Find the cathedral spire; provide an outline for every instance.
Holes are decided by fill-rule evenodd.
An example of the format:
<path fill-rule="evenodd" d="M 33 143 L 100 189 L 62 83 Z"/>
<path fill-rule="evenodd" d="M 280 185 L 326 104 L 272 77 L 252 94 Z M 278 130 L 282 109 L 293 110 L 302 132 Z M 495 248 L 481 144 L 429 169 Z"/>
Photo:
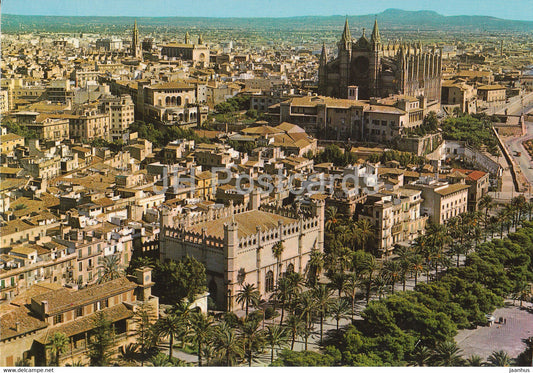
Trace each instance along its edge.
<path fill-rule="evenodd" d="M 375 46 L 381 43 L 381 40 L 378 26 L 377 17 L 375 19 L 373 30 L 371 36 L 371 42 L 373 46 Z"/>
<path fill-rule="evenodd" d="M 351 42 L 351 40 L 352 40 L 348 22 L 348 17 L 346 17 L 345 24 L 341 40 L 346 43 Z"/>
<path fill-rule="evenodd" d="M 187 31 L 185 35 L 185 41 L 184 39 L 185 44 L 189 44 L 190 42 L 190 37 L 188 31 Z"/>
<path fill-rule="evenodd" d="M 323 42 L 322 49 L 320 57 L 320 66 L 325 66 L 327 61 L 327 53 L 325 45 Z"/>
<path fill-rule="evenodd" d="M 140 52 L 139 33 L 138 31 L 136 19 L 135 18 L 132 34 L 131 51 L 131 55 L 136 58 L 138 58 L 139 57 L 141 53 Z"/>

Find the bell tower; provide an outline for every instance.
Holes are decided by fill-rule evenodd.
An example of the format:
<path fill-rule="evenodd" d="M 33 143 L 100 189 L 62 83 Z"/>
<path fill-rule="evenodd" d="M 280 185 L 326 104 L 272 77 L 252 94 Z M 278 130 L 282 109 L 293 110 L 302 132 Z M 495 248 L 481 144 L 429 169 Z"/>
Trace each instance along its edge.
<path fill-rule="evenodd" d="M 352 39 L 350 31 L 348 22 L 348 18 L 346 17 L 343 33 L 340 40 L 338 44 L 339 74 L 340 78 L 337 96 L 341 98 L 347 98 L 347 88 L 349 84 L 350 74 L 350 66 L 352 54 Z"/>
<path fill-rule="evenodd" d="M 134 26 L 132 33 L 131 52 L 131 56 L 135 58 L 137 58 L 141 57 L 141 50 L 139 40 L 139 35 L 137 26 L 137 22 L 135 19 Z"/>

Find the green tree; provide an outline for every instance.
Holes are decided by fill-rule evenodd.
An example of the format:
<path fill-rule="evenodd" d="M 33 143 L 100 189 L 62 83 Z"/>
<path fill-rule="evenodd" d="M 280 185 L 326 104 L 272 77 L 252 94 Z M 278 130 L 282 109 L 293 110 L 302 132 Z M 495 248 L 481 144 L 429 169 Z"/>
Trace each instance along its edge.
<path fill-rule="evenodd" d="M 177 262 L 172 260 L 164 263 L 158 262 L 155 267 L 152 278 L 155 283 L 153 290 L 155 295 L 159 296 L 162 303 L 173 304 L 184 299 L 188 299 L 189 301 L 193 301 L 197 295 L 203 293 L 207 288 L 207 279 L 204 265 L 192 257 L 188 256 Z"/>
<path fill-rule="evenodd" d="M 226 366 L 232 366 L 236 364 L 244 355 L 244 350 L 242 347 L 242 342 L 236 333 L 235 329 L 231 328 L 227 324 L 221 323 L 223 324 L 219 324 L 218 329 L 216 336 L 215 345 L 217 349 L 222 356 Z"/>
<path fill-rule="evenodd" d="M 330 367 L 336 364 L 335 358 L 332 356 L 327 354 L 323 354 L 313 351 L 297 351 L 284 350 L 279 357 L 271 366 L 275 366 L 310 367 Z"/>
<path fill-rule="evenodd" d="M 252 318 L 246 318 L 242 326 L 242 331 L 241 333 L 243 340 L 245 348 L 245 354 L 247 357 L 248 362 L 248 366 L 251 367 L 255 352 L 260 350 L 263 348 L 265 341 L 264 331 L 260 329 L 260 320 Z"/>
<path fill-rule="evenodd" d="M 57 332 L 48 338 L 48 347 L 55 358 L 55 365 L 59 367 L 60 354 L 61 354 L 67 351 L 69 344 L 69 338 L 63 333 Z"/>
<path fill-rule="evenodd" d="M 272 249 L 272 253 L 276 259 L 277 263 L 277 279 L 279 279 L 280 275 L 281 262 L 281 258 L 285 248 L 282 241 L 278 241 L 277 243 L 273 245 Z"/>
<path fill-rule="evenodd" d="M 202 359 L 203 349 L 206 344 L 208 344 L 211 339 L 215 333 L 215 326 L 213 318 L 204 314 L 201 312 L 193 312 L 192 315 L 190 325 L 190 331 L 188 339 L 197 346 L 198 354 L 198 365 L 202 367 Z"/>
<path fill-rule="evenodd" d="M 98 266 L 101 271 L 99 273 L 101 274 L 98 279 L 98 283 L 102 283 L 116 279 L 122 276 L 122 273 L 120 269 L 120 255 L 109 255 L 99 258 L 99 266 Z"/>
<path fill-rule="evenodd" d="M 90 359 L 90 366 L 110 366 L 111 360 L 115 344 L 113 331 L 109 320 L 101 311 L 96 313 L 94 321 L 94 326 L 88 347 L 88 355 Z"/>
<path fill-rule="evenodd" d="M 512 362 L 512 360 L 508 354 L 505 351 L 501 350 L 500 351 L 496 351 L 491 354 L 487 359 L 489 364 L 487 365 L 498 367 L 507 367 L 511 366 Z"/>
<path fill-rule="evenodd" d="M 180 338 L 185 336 L 187 328 L 187 324 L 186 320 L 182 318 L 179 314 L 172 312 L 165 317 L 158 320 L 155 327 L 159 336 L 163 338 L 169 338 L 169 360 L 171 360 L 173 351 L 174 342 L 174 338 Z"/>
<path fill-rule="evenodd" d="M 274 359 L 274 351 L 276 347 L 280 348 L 287 344 L 288 340 L 287 331 L 285 327 L 273 324 L 275 325 L 266 326 L 267 328 L 265 336 L 265 340 L 267 344 L 271 350 L 271 358 L 270 362 L 273 363 Z"/>
<path fill-rule="evenodd" d="M 246 316 L 248 316 L 249 306 L 251 305 L 255 307 L 259 304 L 260 298 L 260 294 L 253 284 L 244 284 L 242 288 L 238 291 L 236 299 L 238 303 L 245 307 L 246 311 Z"/>
<path fill-rule="evenodd" d="M 296 339 L 298 336 L 302 335 L 306 327 L 305 322 L 298 316 L 294 315 L 290 315 L 287 319 L 286 324 L 287 325 L 285 325 L 291 336 L 291 350 L 293 350 Z"/>
<path fill-rule="evenodd" d="M 451 341 L 447 341 L 443 342 L 439 342 L 434 350 L 433 363 L 438 366 L 444 366 L 449 367 L 456 366 L 460 366 L 464 364 L 464 360 L 461 356 L 461 349 L 457 346 L 455 342 Z"/>
<path fill-rule="evenodd" d="M 375 231 L 374 233 L 374 228 L 369 220 L 363 219 L 356 222 L 353 229 L 353 234 L 357 243 L 362 251 L 365 251 L 366 244 L 370 239 L 374 237 Z"/>
<path fill-rule="evenodd" d="M 339 330 L 339 323 L 341 319 L 347 319 L 348 317 L 349 310 L 349 306 L 348 302 L 344 299 L 340 298 L 338 298 L 330 304 L 330 313 L 334 318 L 336 321 L 336 330 Z"/>
<path fill-rule="evenodd" d="M 331 290 L 324 284 L 319 284 L 312 289 L 312 295 L 316 303 L 316 307 L 318 312 L 320 323 L 320 343 L 323 339 L 323 326 L 325 317 L 327 316 L 330 309 L 331 303 Z"/>
<path fill-rule="evenodd" d="M 322 252 L 318 250 L 313 249 L 311 252 L 310 257 L 305 270 L 308 282 L 311 287 L 316 285 L 321 274 L 324 269 L 324 256 Z"/>
<path fill-rule="evenodd" d="M 135 310 L 133 316 L 134 334 L 136 338 L 136 344 L 139 348 L 141 364 L 143 367 L 149 351 L 157 345 L 157 333 L 154 333 L 154 323 L 153 321 L 156 316 L 158 311 L 154 310 L 152 304 L 143 301 Z"/>
<path fill-rule="evenodd" d="M 470 357 L 466 359 L 466 365 L 472 367 L 478 367 L 485 366 L 485 362 L 484 362 L 483 358 L 478 355 L 471 355 Z"/>

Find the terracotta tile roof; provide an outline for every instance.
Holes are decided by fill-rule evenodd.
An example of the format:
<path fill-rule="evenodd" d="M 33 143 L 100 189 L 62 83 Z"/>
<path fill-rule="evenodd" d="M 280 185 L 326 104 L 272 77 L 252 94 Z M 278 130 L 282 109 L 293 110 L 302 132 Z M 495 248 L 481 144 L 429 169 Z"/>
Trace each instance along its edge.
<path fill-rule="evenodd" d="M 126 292 L 137 287 L 136 284 L 124 277 L 123 277 L 101 284 L 93 285 L 81 290 L 74 291 L 64 288 L 32 298 L 32 300 L 41 305 L 44 300 L 48 301 L 49 309 L 48 314 L 51 315 L 83 305 L 92 303 L 100 299 L 106 298 Z"/>
<path fill-rule="evenodd" d="M 94 328 L 97 314 L 95 313 L 88 316 L 80 318 L 74 321 L 48 329 L 44 335 L 36 340 L 42 344 L 46 344 L 49 338 L 56 333 L 64 333 L 67 337 L 86 332 Z M 101 311 L 110 323 L 125 319 L 131 318 L 133 315 L 133 311 L 129 309 L 123 304 L 120 304 Z"/>
<path fill-rule="evenodd" d="M 271 213 L 257 210 L 253 210 L 220 219 L 195 225 L 190 230 L 194 232 L 201 233 L 203 228 L 206 228 L 206 234 L 212 236 L 223 238 L 224 234 L 224 224 L 234 221 L 238 224 L 238 236 L 241 238 L 256 233 L 256 227 L 260 226 L 263 232 L 264 231 L 273 229 L 277 227 L 280 220 L 285 224 L 289 224 L 297 221 L 294 219 Z"/>
<path fill-rule="evenodd" d="M 456 171 L 461 173 L 467 176 L 469 180 L 476 181 L 485 176 L 488 173 L 481 171 L 477 170 L 457 169 L 452 169 L 452 171 Z"/>
<path fill-rule="evenodd" d="M 48 323 L 39 319 L 32 315 L 29 309 L 24 306 L 15 309 L 5 314 L 0 317 L 0 341 L 1 341 L 45 328 L 48 326 Z M 19 331 L 16 331 L 16 323 L 19 323 Z"/>

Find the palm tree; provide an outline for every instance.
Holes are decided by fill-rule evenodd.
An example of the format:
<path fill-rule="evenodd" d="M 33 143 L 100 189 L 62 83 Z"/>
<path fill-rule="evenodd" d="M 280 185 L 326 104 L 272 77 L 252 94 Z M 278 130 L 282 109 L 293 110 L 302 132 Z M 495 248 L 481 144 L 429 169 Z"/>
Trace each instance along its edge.
<path fill-rule="evenodd" d="M 59 366 L 60 353 L 61 354 L 67 351 L 69 344 L 69 338 L 63 333 L 57 332 L 50 336 L 48 340 L 49 348 L 52 354 L 54 354 L 56 366 Z"/>
<path fill-rule="evenodd" d="M 363 258 L 362 262 L 360 263 L 361 269 L 361 273 L 365 276 L 364 279 L 366 287 L 366 303 L 368 304 L 370 298 L 370 294 L 372 286 L 374 273 L 380 268 L 374 256 L 370 254 L 366 253 L 366 254 Z"/>
<path fill-rule="evenodd" d="M 336 321 L 336 330 L 339 330 L 339 323 L 341 319 L 347 319 L 348 317 L 348 313 L 349 307 L 348 303 L 345 299 L 339 298 L 336 299 L 336 300 L 331 303 L 330 309 L 330 313 L 334 318 Z"/>
<path fill-rule="evenodd" d="M 97 282 L 102 283 L 113 280 L 122 276 L 122 273 L 120 269 L 120 255 L 109 255 L 99 258 L 99 269 L 103 270 L 101 271 Z"/>
<path fill-rule="evenodd" d="M 223 323 L 219 324 L 216 338 L 215 343 L 216 348 L 224 358 L 226 366 L 233 366 L 239 359 L 243 357 L 244 351 L 242 347 L 242 343 L 239 339 L 234 329 L 230 327 L 227 324 Z"/>
<path fill-rule="evenodd" d="M 312 290 L 312 295 L 316 303 L 316 308 L 317 308 L 320 320 L 320 342 L 322 342 L 323 336 L 323 326 L 324 320 L 328 313 L 330 308 L 331 300 L 331 290 L 324 284 L 319 284 L 314 288 Z"/>
<path fill-rule="evenodd" d="M 354 228 L 353 233 L 356 241 L 360 247 L 364 252 L 366 244 L 370 238 L 374 237 L 374 228 L 369 220 L 363 219 L 356 222 Z"/>
<path fill-rule="evenodd" d="M 212 317 L 204 314 L 201 312 L 194 312 L 192 314 L 190 326 L 191 328 L 191 332 L 189 335 L 189 340 L 197 346 L 198 354 L 198 366 L 202 367 L 202 357 L 204 345 L 208 343 L 214 333 L 214 321 Z"/>
<path fill-rule="evenodd" d="M 422 255 L 418 254 L 414 254 L 409 257 L 409 259 L 411 272 L 414 274 L 414 283 L 415 287 L 416 287 L 418 279 L 419 273 L 423 271 L 424 269 L 424 265 L 425 261 Z"/>
<path fill-rule="evenodd" d="M 500 351 L 496 351 L 491 354 L 487 359 L 489 364 L 487 365 L 498 367 L 507 367 L 511 365 L 512 361 L 510 357 L 505 351 L 501 350 Z"/>
<path fill-rule="evenodd" d="M 128 364 L 132 364 L 133 363 L 137 360 L 138 352 L 138 345 L 135 343 L 129 343 L 128 345 L 120 347 L 120 360 Z M 142 363 L 144 362 L 143 360 Z"/>
<path fill-rule="evenodd" d="M 260 320 L 255 318 L 246 318 L 242 326 L 242 330 L 241 335 L 242 335 L 245 347 L 245 353 L 247 357 L 249 367 L 251 367 L 253 358 L 254 351 L 261 350 L 264 344 L 264 332 L 260 328 Z"/>
<path fill-rule="evenodd" d="M 267 344 L 271 349 L 271 363 L 273 363 L 274 357 L 274 351 L 275 347 L 281 348 L 288 342 L 287 329 L 284 327 L 275 324 L 267 327 L 265 336 L 265 340 Z"/>
<path fill-rule="evenodd" d="M 384 263 L 382 270 L 383 277 L 387 280 L 387 283 L 391 285 L 391 291 L 393 295 L 396 282 L 401 278 L 402 268 L 400 262 L 396 260 L 389 260 Z"/>
<path fill-rule="evenodd" d="M 483 358 L 478 355 L 471 355 L 470 357 L 466 359 L 466 365 L 472 367 L 480 367 L 485 365 L 485 363 L 483 360 Z"/>
<path fill-rule="evenodd" d="M 372 279 L 371 286 L 372 290 L 378 295 L 378 299 L 381 300 L 384 295 L 386 294 L 388 286 L 389 280 L 385 277 L 383 273 L 380 273 Z"/>
<path fill-rule="evenodd" d="M 292 288 L 289 280 L 287 277 L 283 277 L 278 280 L 275 289 L 271 297 L 271 299 L 281 306 L 280 326 L 283 322 L 285 309 L 291 298 Z"/>
<path fill-rule="evenodd" d="M 328 283 L 329 287 L 333 290 L 337 290 L 338 292 L 338 296 L 341 297 L 341 294 L 344 290 L 346 286 L 346 276 L 344 272 L 333 272 L 329 278 L 330 282 Z"/>
<path fill-rule="evenodd" d="M 159 353 L 151 358 L 150 357 L 149 363 L 154 367 L 169 367 L 173 366 L 173 365 L 169 359 L 169 357 L 162 353 Z"/>
<path fill-rule="evenodd" d="M 160 337 L 165 338 L 169 337 L 169 361 L 172 357 L 174 342 L 174 338 L 184 335 L 186 328 L 184 320 L 175 313 L 170 313 L 164 318 L 158 320 L 155 327 Z"/>
<path fill-rule="evenodd" d="M 278 280 L 280 276 L 281 264 L 281 258 L 285 248 L 282 241 L 278 241 L 277 243 L 273 245 L 272 250 L 272 252 L 277 262 L 277 278 Z"/>
<path fill-rule="evenodd" d="M 351 304 L 351 321 L 354 322 L 355 310 L 355 305 L 356 295 L 360 285 L 361 277 L 356 273 L 348 273 L 346 280 L 346 285 L 344 290 L 346 295 L 350 298 Z"/>
<path fill-rule="evenodd" d="M 338 210 L 336 207 L 332 206 L 328 206 L 326 210 L 326 217 L 325 228 L 327 231 L 331 231 L 335 228 L 338 223 Z"/>
<path fill-rule="evenodd" d="M 309 332 L 312 328 L 312 321 L 315 314 L 316 308 L 316 304 L 314 299 L 310 291 L 307 291 L 300 294 L 298 298 L 296 308 L 295 306 L 295 311 L 305 322 L 305 330 Z M 308 338 L 311 333 L 304 333 L 304 349 L 307 350 L 308 346 Z"/>
<path fill-rule="evenodd" d="M 321 274 L 324 269 L 324 255 L 320 250 L 312 249 L 309 260 L 306 267 L 306 273 L 309 285 L 314 286 L 317 282 Z"/>
<path fill-rule="evenodd" d="M 480 200 L 479 204 L 479 208 L 485 210 L 484 218 L 484 222 L 485 230 L 488 226 L 489 222 L 489 210 L 490 210 L 494 207 L 493 199 L 490 195 L 486 194 Z M 485 234 L 485 241 L 487 236 Z"/>
<path fill-rule="evenodd" d="M 237 294 L 236 301 L 240 304 L 242 304 L 243 308 L 246 307 L 246 316 L 248 316 L 249 310 L 249 306 L 251 305 L 255 307 L 259 304 L 260 298 L 260 294 L 253 284 L 244 284 L 241 290 L 239 290 Z"/>
<path fill-rule="evenodd" d="M 428 366 L 433 356 L 433 351 L 429 348 L 426 346 L 420 345 L 415 349 L 411 364 L 417 366 Z"/>
<path fill-rule="evenodd" d="M 445 342 L 439 342 L 434 350 L 434 354 L 433 358 L 435 365 L 440 366 L 444 366 L 449 367 L 462 365 L 464 361 L 461 356 L 462 350 L 458 347 L 454 341 L 447 341 Z"/>
<path fill-rule="evenodd" d="M 289 332 L 290 332 L 291 336 L 291 350 L 295 349 L 294 348 L 295 341 L 298 336 L 301 335 L 306 327 L 305 322 L 298 316 L 294 315 L 290 315 L 287 319 L 286 323 L 286 327 Z"/>

